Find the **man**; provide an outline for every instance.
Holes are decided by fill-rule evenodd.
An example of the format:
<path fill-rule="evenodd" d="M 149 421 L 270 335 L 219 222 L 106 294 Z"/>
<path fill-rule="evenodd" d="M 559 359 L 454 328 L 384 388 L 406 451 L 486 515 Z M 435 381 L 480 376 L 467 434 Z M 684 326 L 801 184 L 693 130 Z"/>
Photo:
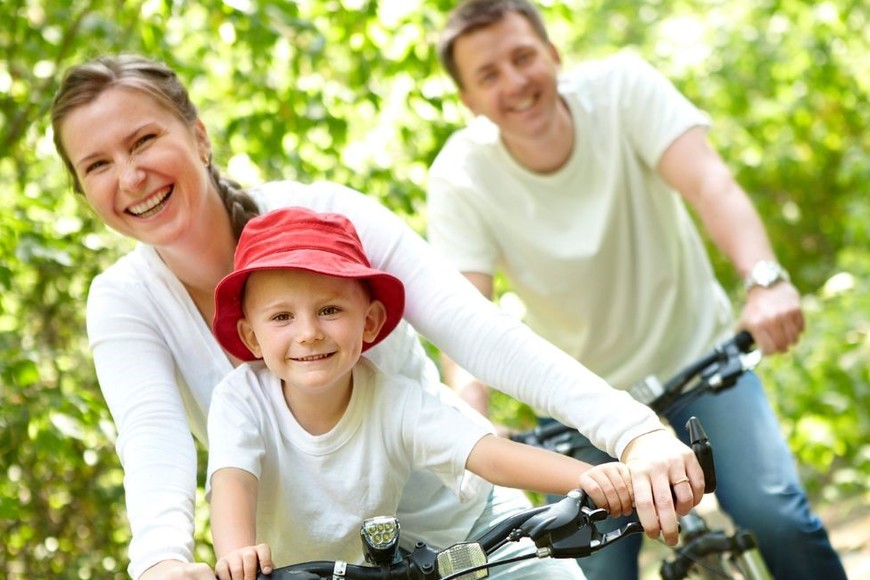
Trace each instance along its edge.
<path fill-rule="evenodd" d="M 744 278 L 747 292 L 738 325 L 750 331 L 764 353 L 783 352 L 796 342 L 804 327 L 799 294 L 776 259 L 757 211 L 705 137 L 709 120 L 665 79 L 640 59 L 624 55 L 585 65 L 560 78 L 560 57 L 534 7 L 525 0 L 472 0 L 459 6 L 450 16 L 439 47 L 441 60 L 457 85 L 463 102 L 477 118 L 450 138 L 430 169 L 429 239 L 485 296 L 493 297 L 493 275 L 502 271 L 525 304 L 528 325 L 615 386 L 626 388 L 649 374 L 665 379 L 731 333 L 734 325 L 727 296 L 716 280 L 699 235 L 683 202 L 689 202 L 712 240 Z M 692 413 L 701 419 L 716 451 L 719 502 L 738 524 L 755 532 L 766 563 L 777 578 L 846 578 L 819 519 L 810 511 L 787 448 L 757 377 L 748 372 L 736 387 L 720 395 L 706 395 L 666 419 L 678 426 Z M 636 578 L 640 537 L 579 562 L 590 578 Z M 485 386 L 460 379 L 456 368 L 446 378 L 477 408 L 486 412 Z"/>

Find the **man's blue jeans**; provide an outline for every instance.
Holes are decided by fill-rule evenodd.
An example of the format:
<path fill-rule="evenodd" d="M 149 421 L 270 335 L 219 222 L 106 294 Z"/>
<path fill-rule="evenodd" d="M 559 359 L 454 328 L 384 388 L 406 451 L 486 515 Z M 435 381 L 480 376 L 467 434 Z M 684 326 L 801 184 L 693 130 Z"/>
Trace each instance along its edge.
<path fill-rule="evenodd" d="M 846 579 L 845 571 L 819 518 L 811 512 L 790 453 L 757 375 L 751 372 L 743 375 L 736 386 L 716 394 L 704 394 L 681 409 L 664 415 L 679 437 L 686 443 L 685 424 L 690 416 L 699 417 L 713 447 L 718 485 L 716 495 L 719 504 L 738 527 L 750 530 L 755 534 L 764 559 L 774 578 L 791 580 Z M 638 579 L 637 562 L 643 535 L 633 535 L 578 562 L 589 579 Z M 574 456 L 590 463 L 599 463 L 614 459 L 589 444 Z"/>

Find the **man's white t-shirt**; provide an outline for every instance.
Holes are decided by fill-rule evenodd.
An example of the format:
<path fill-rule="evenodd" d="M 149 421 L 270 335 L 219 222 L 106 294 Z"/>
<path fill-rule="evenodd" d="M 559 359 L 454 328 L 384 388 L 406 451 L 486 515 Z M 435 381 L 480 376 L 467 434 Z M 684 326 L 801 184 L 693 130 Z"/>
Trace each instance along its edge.
<path fill-rule="evenodd" d="M 313 435 L 304 430 L 285 403 L 280 380 L 261 362 L 246 363 L 233 371 L 214 390 L 208 419 L 209 449 L 208 482 L 217 470 L 230 467 L 246 470 L 258 479 L 256 519 L 257 541 L 269 543 L 276 566 L 315 560 L 341 560 L 358 564 L 364 563 L 359 533 L 362 521 L 373 516 L 394 516 L 406 484 L 413 470 L 428 469 L 461 499 L 474 497 L 482 480 L 465 472 L 465 463 L 473 447 L 489 431 L 403 377 L 384 375 L 363 357 L 353 370 L 353 388 L 350 402 L 342 418 L 327 434 Z"/>
<path fill-rule="evenodd" d="M 498 127 L 482 116 L 452 136 L 431 167 L 428 200 L 429 242 L 460 271 L 493 274 L 504 272 L 526 309 L 526 321 L 531 328 L 617 387 L 627 388 L 650 373 L 665 379 L 725 336 L 731 328 L 731 307 L 712 270 L 702 241 L 679 195 L 662 180 L 656 169 L 662 153 L 689 128 L 708 125 L 708 119 L 647 63 L 635 57 L 624 54 L 586 64 L 560 79 L 559 90 L 575 121 L 575 145 L 567 164 L 552 174 L 534 174 L 515 161 L 500 140 Z"/>

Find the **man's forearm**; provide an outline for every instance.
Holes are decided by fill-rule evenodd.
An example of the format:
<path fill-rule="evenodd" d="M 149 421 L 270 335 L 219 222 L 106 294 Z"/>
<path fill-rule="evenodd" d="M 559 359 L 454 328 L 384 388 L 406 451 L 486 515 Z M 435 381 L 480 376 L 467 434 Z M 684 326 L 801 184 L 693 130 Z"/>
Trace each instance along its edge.
<path fill-rule="evenodd" d="M 489 416 L 489 388 L 455 363 L 448 356 L 441 354 L 442 377 L 445 383 L 459 394 L 460 398 L 485 417 Z"/>

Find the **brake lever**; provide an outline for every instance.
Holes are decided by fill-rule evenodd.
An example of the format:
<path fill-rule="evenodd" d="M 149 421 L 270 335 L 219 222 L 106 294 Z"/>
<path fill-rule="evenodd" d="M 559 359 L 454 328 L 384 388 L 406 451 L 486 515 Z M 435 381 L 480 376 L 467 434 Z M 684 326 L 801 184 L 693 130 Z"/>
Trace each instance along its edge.
<path fill-rule="evenodd" d="M 754 343 L 752 337 L 746 331 L 742 331 L 733 340 L 721 345 L 719 352 L 720 356 L 719 360 L 711 364 L 708 370 L 702 373 L 702 379 L 709 389 L 714 392 L 728 388 L 734 385 L 742 374 L 753 369 L 759 364 L 762 354 L 760 350 L 751 348 Z"/>
<path fill-rule="evenodd" d="M 536 543 L 539 557 L 576 558 L 587 556 L 618 540 L 626 535 L 642 531 L 640 524 L 635 522 L 630 523 L 618 529 L 603 535 L 594 524 L 607 518 L 607 512 L 603 509 L 596 507 L 582 490 L 573 490 L 558 503 L 553 505 L 550 510 L 537 515 L 523 524 L 521 531 Z"/>
<path fill-rule="evenodd" d="M 610 545 L 628 535 L 644 532 L 641 524 L 636 521 L 632 521 L 617 529 L 601 534 L 601 539 L 597 542 L 593 542 L 593 546 L 590 546 L 592 553 L 603 548 Z"/>

